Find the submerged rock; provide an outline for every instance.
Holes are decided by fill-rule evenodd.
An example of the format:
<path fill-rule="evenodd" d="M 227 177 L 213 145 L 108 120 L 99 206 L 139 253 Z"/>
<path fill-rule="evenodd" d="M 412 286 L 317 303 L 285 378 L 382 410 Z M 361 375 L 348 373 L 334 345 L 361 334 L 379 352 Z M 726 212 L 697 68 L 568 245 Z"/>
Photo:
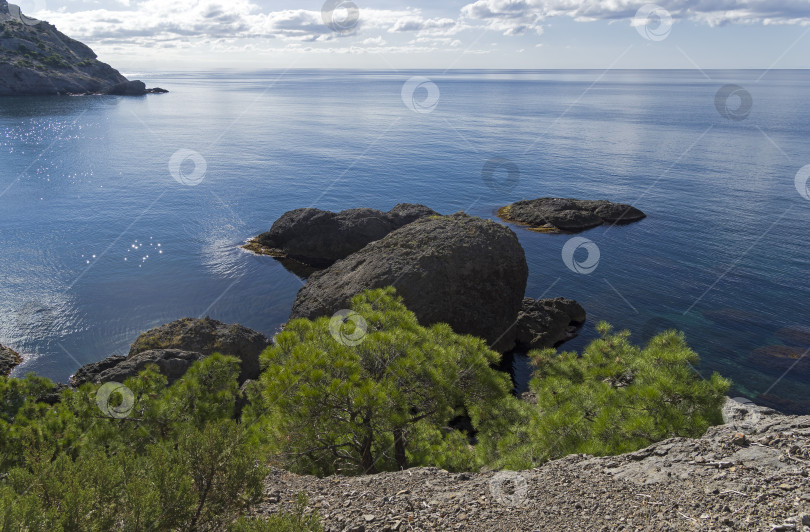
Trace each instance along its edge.
<path fill-rule="evenodd" d="M 529 298 L 524 298 L 517 319 L 517 335 L 516 340 L 519 346 L 526 349 L 538 349 L 555 347 L 577 336 L 579 330 L 586 320 L 586 313 L 583 307 L 575 301 L 563 298 L 536 300 Z"/>
<path fill-rule="evenodd" d="M 795 372 L 805 372 L 810 370 L 810 347 L 800 347 L 781 345 L 771 345 L 758 348 L 753 351 L 747 359 L 751 364 L 764 370 L 768 370 L 782 372 L 790 369 Z"/>
<path fill-rule="evenodd" d="M 371 242 L 381 239 L 392 231 L 423 217 L 439 215 L 424 205 L 412 204 L 399 204 L 386 213 L 375 209 L 361 208 L 345 210 L 338 213 L 311 208 L 297 209 L 286 213 L 277 220 L 269 231 L 260 235 L 249 242 L 245 247 L 252 251 L 273 256 L 280 259 L 291 259 L 315 268 L 324 268 L 345 257 L 361 249 Z"/>
<path fill-rule="evenodd" d="M 13 350 L 4 346 L 0 345 L 0 376 L 8 376 L 13 369 L 22 362 L 22 358 Z"/>
<path fill-rule="evenodd" d="M 100 362 L 83 366 L 71 378 L 71 385 L 78 387 L 85 383 L 90 382 L 98 384 L 111 381 L 123 383 L 127 379 L 135 376 L 150 364 L 156 364 L 161 374 L 166 376 L 170 384 L 183 376 L 193 363 L 205 358 L 201 353 L 172 349 L 145 351 L 130 357 L 117 356 L 109 357 Z"/>
<path fill-rule="evenodd" d="M 776 332 L 776 337 L 787 344 L 792 345 L 810 348 L 810 327 L 804 326 L 795 326 L 791 327 L 786 327 L 781 329 Z"/>
<path fill-rule="evenodd" d="M 160 91 L 148 90 L 142 82 L 129 80 L 109 65 L 98 60 L 96 54 L 87 46 L 61 33 L 51 24 L 25 16 L 16 5 L 0 0 L 0 96 L 11 95 L 104 94 L 137 95 Z"/>
<path fill-rule="evenodd" d="M 347 307 L 352 297 L 365 290 L 393 285 L 408 307 L 417 317 L 423 326 L 441 322 L 448 323 L 456 333 L 473 335 L 484 338 L 496 350 L 503 352 L 514 347 L 516 335 L 514 323 L 522 304 L 528 272 L 525 254 L 515 234 L 508 228 L 494 222 L 459 213 L 454 215 L 421 218 L 393 232 L 310 277 L 309 282 L 300 290 L 293 306 L 290 318 L 315 318 L 332 314 Z"/>
<path fill-rule="evenodd" d="M 541 198 L 533 200 L 522 200 L 499 209 L 498 216 L 507 221 L 528 226 L 534 230 L 549 232 L 578 232 L 598 226 L 604 223 L 625 224 L 637 221 L 647 217 L 643 212 L 627 204 L 617 204 L 601 200 L 581 200 L 562 198 Z"/>

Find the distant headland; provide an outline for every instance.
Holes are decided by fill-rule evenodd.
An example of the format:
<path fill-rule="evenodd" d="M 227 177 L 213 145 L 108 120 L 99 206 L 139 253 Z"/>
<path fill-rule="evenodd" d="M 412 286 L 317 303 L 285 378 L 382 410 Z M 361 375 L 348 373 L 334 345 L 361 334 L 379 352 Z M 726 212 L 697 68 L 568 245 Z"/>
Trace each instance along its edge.
<path fill-rule="evenodd" d="M 52 25 L 47 22 L 28 17 L 21 12 L 19 6 L 0 0 L 0 96 L 31 95 L 71 95 L 104 94 L 135 96 L 151 93 L 168 92 L 161 88 L 147 89 L 144 83 L 138 80 L 129 80 L 109 65 L 98 60 L 92 49 L 60 32 Z"/>

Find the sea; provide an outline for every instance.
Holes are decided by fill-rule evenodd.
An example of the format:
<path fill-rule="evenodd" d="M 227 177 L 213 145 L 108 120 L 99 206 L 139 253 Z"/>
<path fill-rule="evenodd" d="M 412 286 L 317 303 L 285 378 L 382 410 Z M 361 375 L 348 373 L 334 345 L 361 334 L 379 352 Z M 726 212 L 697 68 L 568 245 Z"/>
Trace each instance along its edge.
<path fill-rule="evenodd" d="M 0 98 L 0 341 L 25 357 L 13 376 L 35 373 L 64 383 L 81 365 L 126 352 L 140 332 L 180 318 L 208 316 L 273 335 L 286 320 L 303 280 L 270 257 L 253 255 L 239 248 L 247 239 L 267 230 L 283 212 L 304 206 L 336 211 L 360 206 L 388 210 L 399 202 L 422 203 L 446 215 L 460 211 L 497 221 L 496 209 L 515 201 L 550 196 L 631 203 L 649 215 L 642 222 L 621 226 L 606 225 L 575 235 L 538 233 L 511 225 L 525 250 L 529 269 L 527 298 L 568 297 L 582 303 L 589 317 L 579 336 L 559 349 L 580 351 L 597 336 L 594 325 L 605 320 L 642 345 L 660 330 L 679 329 L 702 360 L 694 369 L 705 378 L 715 371 L 733 380 L 732 394 L 795 413 L 810 413 L 810 244 L 810 100 L 806 97 L 810 71 L 761 70 L 391 71 L 268 70 L 249 72 L 132 72 L 127 75 L 171 92 L 140 97 L 90 96 Z M 518 391 L 525 390 L 532 373 L 529 359 L 519 352 L 505 359 Z"/>

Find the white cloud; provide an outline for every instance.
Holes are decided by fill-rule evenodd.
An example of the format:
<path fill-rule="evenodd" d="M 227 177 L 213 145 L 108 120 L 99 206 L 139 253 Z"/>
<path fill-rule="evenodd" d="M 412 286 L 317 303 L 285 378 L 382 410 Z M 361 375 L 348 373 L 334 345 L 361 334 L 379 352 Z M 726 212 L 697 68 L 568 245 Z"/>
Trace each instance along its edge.
<path fill-rule="evenodd" d="M 365 39 L 362 43 L 363 44 L 367 46 L 381 46 L 387 43 L 385 41 L 382 37 L 383 36 L 377 36 L 379 37 Z"/>
<path fill-rule="evenodd" d="M 675 19 L 693 20 L 714 26 L 731 23 L 750 24 L 810 24 L 810 1 L 806 0 L 663 0 L 659 1 L 637 0 L 477 0 L 461 8 L 462 17 L 471 22 L 480 21 L 492 29 L 511 35 L 525 33 L 530 30 L 541 31 L 543 22 L 552 17 L 566 16 L 581 21 L 632 19 L 640 7 L 649 3 L 654 3 L 669 11 Z"/>
<path fill-rule="evenodd" d="M 325 24 L 321 11 L 302 9 L 266 10 L 251 0 L 118 0 L 112 9 L 94 9 L 70 12 L 63 8 L 38 14 L 72 37 L 94 45 L 152 48 L 186 48 L 205 43 L 246 48 L 252 42 L 263 48 L 274 42 L 276 47 L 294 43 L 348 43 L 346 54 L 359 47 L 380 49 L 387 45 L 381 34 L 390 35 L 390 49 L 405 49 L 409 47 L 463 46 L 459 34 L 469 29 L 485 28 L 506 35 L 541 34 L 545 23 L 554 17 L 569 17 L 579 21 L 608 20 L 631 20 L 646 0 L 476 0 L 445 16 L 426 17 L 419 8 L 405 8 L 397 10 L 373 9 L 360 6 L 360 19 L 352 32 L 335 33 Z M 687 19 L 714 26 L 731 23 L 746 24 L 810 24 L 810 0 L 662 0 L 655 2 L 669 11 L 675 19 Z M 414 44 L 403 46 L 408 38 Z"/>
<path fill-rule="evenodd" d="M 417 11 L 363 10 L 354 31 L 338 33 L 328 27 L 320 11 L 293 9 L 265 12 L 248 0 L 234 0 L 227 2 L 219 0 L 145 0 L 124 10 L 99 9 L 75 12 L 57 11 L 46 12 L 42 15 L 72 37 L 90 42 L 130 43 L 138 39 L 143 46 L 145 39 L 165 43 L 176 39 L 186 42 L 195 38 L 205 40 L 224 38 L 273 38 L 287 41 L 316 42 L 359 35 L 367 30 L 389 30 L 406 17 L 418 19 L 423 27 L 438 26 L 436 21 L 422 20 Z"/>
<path fill-rule="evenodd" d="M 479 0 L 465 6 L 461 10 L 461 16 L 469 21 L 479 20 L 485 22 L 487 27 L 493 30 L 501 32 L 505 35 L 520 35 L 532 30 L 542 33 L 542 28 L 540 24 L 544 17 L 541 11 L 529 1 L 521 0 Z"/>
<path fill-rule="evenodd" d="M 413 13 L 415 14 L 399 19 L 389 31 L 396 32 L 429 31 L 427 32 L 451 30 L 459 24 L 456 20 L 449 18 L 434 18 L 424 19 L 417 13 Z"/>

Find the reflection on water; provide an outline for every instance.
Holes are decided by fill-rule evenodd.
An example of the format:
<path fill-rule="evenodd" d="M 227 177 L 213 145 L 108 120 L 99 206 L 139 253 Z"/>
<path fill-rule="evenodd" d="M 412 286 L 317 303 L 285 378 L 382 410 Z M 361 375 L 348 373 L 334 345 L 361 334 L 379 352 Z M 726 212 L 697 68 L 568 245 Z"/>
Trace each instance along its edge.
<path fill-rule="evenodd" d="M 0 118 L 23 119 L 39 117 L 53 118 L 58 117 L 73 117 L 98 108 L 108 108 L 117 106 L 123 97 L 102 95 L 95 95 L 91 96 L 42 96 L 20 97 L 4 97 L 0 103 Z"/>
<path fill-rule="evenodd" d="M 649 218 L 631 226 L 594 228 L 585 235 L 599 246 L 602 260 L 590 276 L 567 270 L 560 256 L 568 235 L 544 235 L 515 228 L 531 268 L 526 295 L 576 298 L 588 311 L 588 324 L 565 348 L 580 350 L 595 337 L 594 323 L 603 319 L 631 332 L 638 343 L 671 326 L 682 330 L 703 361 L 698 369 L 704 376 L 715 370 L 735 380 L 734 393 L 810 413 L 810 388 L 804 362 L 783 376 L 785 366 L 810 340 L 799 331 L 810 324 L 810 291 L 804 282 L 810 262 L 810 248 L 804 245 L 810 204 L 795 191 L 794 175 L 807 161 L 806 140 L 810 133 L 810 101 L 803 96 L 810 73 L 773 71 L 756 84 L 757 72 L 707 72 L 714 82 L 688 71 L 612 72 L 598 80 L 594 72 L 301 72 L 195 73 L 142 77 L 173 92 L 141 98 L 105 97 L 8 98 L 0 100 L 0 272 L 0 342 L 19 350 L 27 359 L 14 375 L 32 371 L 63 381 L 81 364 L 124 352 L 141 331 L 181 317 L 206 315 L 273 334 L 286 319 L 302 280 L 273 258 L 255 256 L 238 248 L 249 238 L 267 230 L 285 210 L 310 206 L 334 210 L 363 206 L 387 211 L 399 202 L 423 203 L 444 214 L 461 210 L 494 220 L 497 208 L 517 200 L 548 196 L 602 199 L 636 204 Z M 757 105 L 743 123 L 724 121 L 713 104 L 718 87 L 726 82 L 747 86 Z M 402 104 L 401 85 L 414 74 L 432 78 L 442 94 L 432 114 L 414 113 Z M 206 173 L 195 187 L 173 179 L 168 163 L 178 150 L 192 150 L 205 159 Z M 521 176 L 514 189 L 493 191 L 482 178 L 483 164 L 498 156 L 518 166 Z M 528 382 L 530 367 L 519 355 L 513 361 L 518 387 Z"/>

